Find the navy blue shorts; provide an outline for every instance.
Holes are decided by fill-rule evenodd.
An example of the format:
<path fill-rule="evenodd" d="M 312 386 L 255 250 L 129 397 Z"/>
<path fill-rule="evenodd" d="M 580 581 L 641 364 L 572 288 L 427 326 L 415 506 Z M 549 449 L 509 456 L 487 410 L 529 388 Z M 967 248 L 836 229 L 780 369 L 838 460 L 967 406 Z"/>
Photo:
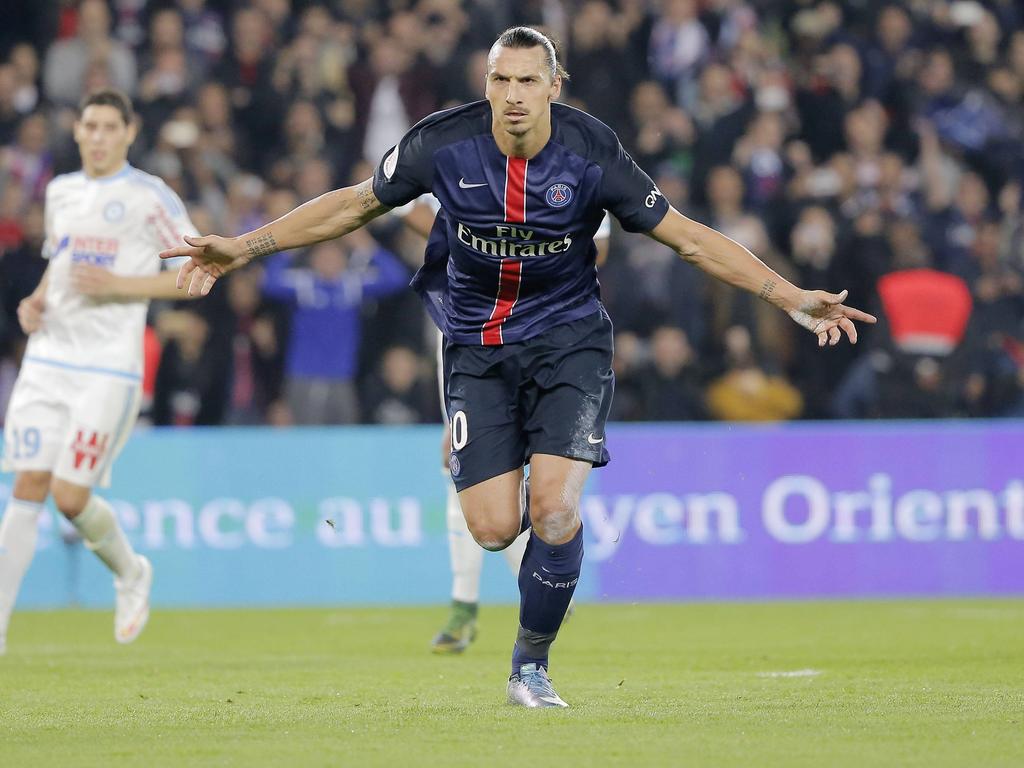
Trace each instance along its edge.
<path fill-rule="evenodd" d="M 443 356 L 445 380 L 446 405 L 452 431 L 451 476 L 458 490 L 462 490 L 525 465 L 535 453 L 556 455 L 589 462 L 600 468 L 611 459 L 605 445 L 605 427 L 614 390 L 612 324 L 603 308 L 591 316 L 553 327 L 526 341 L 498 346 L 462 345 L 445 342 Z"/>

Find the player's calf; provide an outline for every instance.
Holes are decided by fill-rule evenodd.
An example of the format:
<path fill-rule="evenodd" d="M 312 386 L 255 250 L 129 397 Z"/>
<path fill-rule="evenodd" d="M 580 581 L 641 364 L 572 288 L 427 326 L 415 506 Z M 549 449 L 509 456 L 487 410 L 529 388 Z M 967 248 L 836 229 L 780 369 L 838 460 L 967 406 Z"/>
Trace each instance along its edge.
<path fill-rule="evenodd" d="M 7 631 L 10 619 L 22 579 L 33 558 L 36 547 L 38 534 L 38 519 L 43 507 L 41 502 L 28 501 L 12 496 L 8 501 L 0 523 L 0 656 L 5 652 Z"/>

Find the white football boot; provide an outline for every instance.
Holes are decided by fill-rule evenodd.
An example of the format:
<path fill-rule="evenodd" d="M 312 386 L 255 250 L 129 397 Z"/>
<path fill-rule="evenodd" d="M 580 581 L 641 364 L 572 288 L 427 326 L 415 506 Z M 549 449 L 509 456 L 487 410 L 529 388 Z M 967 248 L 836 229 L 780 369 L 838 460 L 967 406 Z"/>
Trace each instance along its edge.
<path fill-rule="evenodd" d="M 148 620 L 150 611 L 149 600 L 152 583 L 153 571 L 150 561 L 144 556 L 138 555 L 139 566 L 138 573 L 131 579 L 114 578 L 116 592 L 115 625 L 115 639 L 122 644 L 129 643 L 135 640 L 145 627 Z"/>

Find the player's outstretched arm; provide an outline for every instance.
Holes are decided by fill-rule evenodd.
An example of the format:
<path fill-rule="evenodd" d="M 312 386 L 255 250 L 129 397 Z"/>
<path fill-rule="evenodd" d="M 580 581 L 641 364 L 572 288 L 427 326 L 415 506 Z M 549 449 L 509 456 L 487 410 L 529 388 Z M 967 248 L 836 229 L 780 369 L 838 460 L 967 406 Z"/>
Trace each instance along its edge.
<path fill-rule="evenodd" d="M 794 321 L 816 335 L 820 346 L 837 344 L 844 331 L 852 344 L 858 340 L 855 322 L 876 323 L 874 316 L 843 304 L 849 292 L 834 294 L 819 290 L 802 290 L 777 274 L 744 247 L 713 229 L 682 215 L 671 207 L 663 220 L 647 234 L 678 252 L 681 257 L 722 281 L 751 292 L 786 312 Z"/>
<path fill-rule="evenodd" d="M 136 301 L 154 299 L 179 299 L 183 298 L 177 286 L 177 273 L 173 271 L 165 271 L 154 275 L 140 276 L 120 275 L 97 265 L 79 264 L 72 267 L 72 282 L 76 290 L 83 294 L 99 300 L 114 301 Z M 188 298 L 198 298 L 189 294 Z"/>
<path fill-rule="evenodd" d="M 311 245 L 342 236 L 364 225 L 390 209 L 378 200 L 373 190 L 373 180 L 369 179 L 357 185 L 328 192 L 300 206 L 277 220 L 245 234 L 232 238 L 210 235 L 202 237 L 184 237 L 187 245 L 160 252 L 160 258 L 189 257 L 178 272 L 177 288 L 186 288 L 189 295 L 207 295 L 218 278 L 258 258 L 274 253 Z"/>

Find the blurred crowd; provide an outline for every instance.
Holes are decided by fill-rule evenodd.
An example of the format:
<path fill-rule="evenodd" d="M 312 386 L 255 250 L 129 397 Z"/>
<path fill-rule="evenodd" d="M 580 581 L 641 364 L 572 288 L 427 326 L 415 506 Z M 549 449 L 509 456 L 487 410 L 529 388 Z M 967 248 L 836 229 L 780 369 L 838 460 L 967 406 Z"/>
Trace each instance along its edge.
<path fill-rule="evenodd" d="M 199 231 L 238 234 L 336 186 L 366 179 L 381 156 L 420 118 L 439 108 L 481 98 L 487 48 L 502 28 L 521 23 L 540 26 L 561 41 L 561 56 L 571 76 L 562 98 L 607 122 L 675 207 L 742 242 L 777 271 L 806 287 L 850 290 L 849 303 L 879 315 L 879 326 L 861 329 L 860 344 L 825 350 L 771 306 L 709 280 L 652 240 L 614 230 L 601 276 L 603 296 L 617 328 L 615 418 L 626 420 L 761 420 L 1024 415 L 1024 238 L 1021 185 L 1024 174 L 1024 13 L 1015 0 L 582 0 L 0 0 L 5 21 L 0 30 L 0 415 L 24 345 L 13 313 L 41 276 L 42 200 L 49 179 L 79 166 L 70 131 L 80 94 L 110 84 L 132 95 L 143 126 L 130 158 L 135 165 L 164 178 L 186 201 Z M 154 305 L 147 343 L 147 417 L 156 424 L 412 423 L 438 420 L 434 331 L 406 282 L 422 259 L 423 240 L 391 214 L 358 234 L 299 253 L 280 254 L 229 279 L 201 303 Z"/>

